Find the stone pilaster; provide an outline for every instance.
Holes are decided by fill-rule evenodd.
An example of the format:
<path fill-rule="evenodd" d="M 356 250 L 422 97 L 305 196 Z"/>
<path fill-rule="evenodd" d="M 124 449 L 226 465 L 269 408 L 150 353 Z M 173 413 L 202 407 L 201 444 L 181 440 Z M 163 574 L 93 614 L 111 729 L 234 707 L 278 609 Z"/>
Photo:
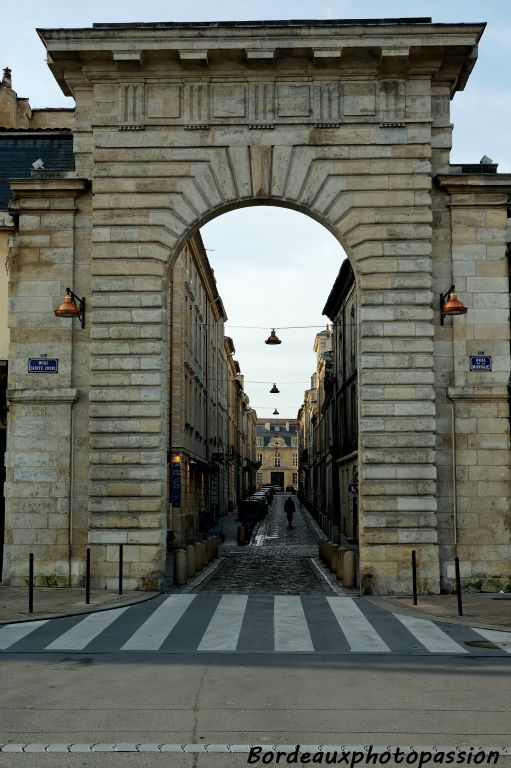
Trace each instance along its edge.
<path fill-rule="evenodd" d="M 56 318 L 52 310 L 62 302 L 66 287 L 74 288 L 75 221 L 78 196 L 87 188 L 84 179 L 63 178 L 41 178 L 11 182 L 14 195 L 13 216 L 19 222 L 16 254 L 11 264 L 9 323 L 11 332 L 9 390 L 9 422 L 6 460 L 7 480 L 5 488 L 7 541 L 6 555 L 11 584 L 23 584 L 27 581 L 29 552 L 34 552 L 36 581 L 40 585 L 66 585 L 72 582 L 73 571 L 73 484 L 72 455 L 73 407 L 79 392 L 73 387 L 72 354 L 73 333 L 83 332 L 81 328 L 72 326 L 73 321 Z M 58 360 L 58 373 L 29 373 L 29 359 L 42 357 Z"/>
<path fill-rule="evenodd" d="M 449 377 L 445 377 L 440 395 L 444 402 L 445 481 L 450 487 L 448 503 L 442 514 L 442 541 L 445 551 L 443 577 L 444 586 L 453 588 L 453 557 L 459 555 L 462 578 L 465 586 L 491 591 L 509 589 L 509 510 L 511 506 L 511 456 L 509 448 L 509 399 L 508 386 L 510 369 L 509 269 L 505 247 L 509 238 L 507 214 L 511 189 L 511 175 L 463 175 L 439 176 L 439 187 L 446 192 L 444 199 L 449 211 L 452 236 L 452 280 L 445 279 L 444 292 L 453 282 L 460 298 L 468 309 L 467 315 L 446 319 L 438 343 L 444 346 L 445 358 L 449 363 Z M 470 357 L 480 355 L 491 357 L 491 370 L 470 370 Z"/>

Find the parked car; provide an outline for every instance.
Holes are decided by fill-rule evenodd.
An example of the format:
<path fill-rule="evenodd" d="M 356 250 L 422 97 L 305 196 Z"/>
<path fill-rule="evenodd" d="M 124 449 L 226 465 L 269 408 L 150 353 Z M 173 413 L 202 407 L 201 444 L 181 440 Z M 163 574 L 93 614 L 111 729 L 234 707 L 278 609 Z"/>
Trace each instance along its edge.
<path fill-rule="evenodd" d="M 287 485 L 285 491 L 286 489 L 286 493 L 290 493 L 294 494 L 296 491 L 295 487 L 292 485 Z"/>

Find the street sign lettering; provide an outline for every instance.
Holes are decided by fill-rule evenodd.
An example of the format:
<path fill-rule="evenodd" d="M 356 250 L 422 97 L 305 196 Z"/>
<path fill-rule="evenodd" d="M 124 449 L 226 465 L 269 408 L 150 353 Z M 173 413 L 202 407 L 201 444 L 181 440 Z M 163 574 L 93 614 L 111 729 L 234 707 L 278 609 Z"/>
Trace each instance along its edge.
<path fill-rule="evenodd" d="M 492 371 L 492 356 L 486 356 L 478 355 L 476 356 L 470 356 L 470 371 Z"/>
<path fill-rule="evenodd" d="M 28 373 L 58 373 L 58 359 L 42 358 L 30 358 L 28 362 Z"/>

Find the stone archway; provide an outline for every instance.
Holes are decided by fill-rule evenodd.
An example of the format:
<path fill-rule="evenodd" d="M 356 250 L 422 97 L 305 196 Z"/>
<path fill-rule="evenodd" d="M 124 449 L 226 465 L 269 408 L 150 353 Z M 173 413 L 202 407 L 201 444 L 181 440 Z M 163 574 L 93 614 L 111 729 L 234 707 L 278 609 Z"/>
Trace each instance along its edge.
<path fill-rule="evenodd" d="M 97 25 L 91 30 L 46 30 L 40 33 L 47 48 L 51 68 L 64 91 L 76 98 L 75 154 L 77 179 L 49 179 L 13 184 L 20 213 L 20 246 L 30 238 L 34 206 L 40 234 L 59 227 L 75 234 L 62 259 L 80 292 L 92 297 L 87 333 L 65 331 L 60 354 L 74 364 L 74 372 L 53 391 L 63 420 L 72 407 L 76 490 L 64 512 L 80 521 L 81 536 L 66 553 L 75 578 L 82 567 L 78 550 L 87 540 L 102 547 L 96 566 L 106 579 L 115 576 L 107 545 L 125 542 L 147 546 L 145 556 L 127 565 L 133 584 L 152 584 L 161 572 L 164 554 L 164 453 L 166 448 L 165 321 L 165 279 L 173 259 L 191 233 L 212 217 L 237 207 L 261 203 L 290 207 L 308 214 L 330 230 L 346 250 L 355 272 L 359 297 L 360 421 L 360 532 L 363 591 L 400 591 L 409 587 L 409 554 L 412 546 L 419 551 L 424 590 L 438 591 L 435 392 L 433 384 L 434 286 L 433 176 L 447 168 L 450 144 L 449 99 L 468 74 L 482 25 L 433 25 L 422 19 L 384 23 L 344 22 Z M 11 398 L 20 427 L 40 398 L 21 375 Z M 33 198 L 68 201 L 68 219 L 59 221 L 60 204 L 32 206 Z M 65 467 L 59 464 L 44 488 L 51 500 L 53 485 L 65 482 Z M 13 543 L 12 572 L 24 547 Z M 11 519 L 22 511 L 23 503 L 11 501 Z M 58 279 L 54 262 L 43 279 Z M 13 474 L 9 491 L 13 497 L 17 481 Z"/>

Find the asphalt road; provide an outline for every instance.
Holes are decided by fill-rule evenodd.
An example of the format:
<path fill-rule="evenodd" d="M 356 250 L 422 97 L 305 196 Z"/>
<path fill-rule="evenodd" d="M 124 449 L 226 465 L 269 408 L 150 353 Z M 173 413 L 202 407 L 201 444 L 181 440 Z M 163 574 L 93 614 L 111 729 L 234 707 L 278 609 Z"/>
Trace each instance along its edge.
<path fill-rule="evenodd" d="M 60 655 L 50 657 L 4 656 L 0 664 L 2 695 L 0 710 L 0 741 L 40 744 L 102 743 L 185 744 L 257 744 L 444 745 L 509 745 L 511 707 L 509 698 L 511 666 L 508 658 L 461 658 L 356 656 L 342 657 L 299 655 L 192 655 L 138 656 L 128 661 L 125 655 L 93 657 Z M 118 765 L 227 766 L 247 765 L 246 755 L 188 755 L 147 753 L 139 755 L 99 754 L 65 754 L 35 755 L 0 754 L 0 766 Z"/>
<path fill-rule="evenodd" d="M 457 747 L 511 747 L 511 657 L 506 648 L 465 645 L 479 636 L 471 628 L 435 623 L 406 627 L 398 618 L 362 599 L 332 595 L 303 561 L 314 549 L 298 519 L 295 532 L 282 529 L 278 516 L 272 515 L 260 551 L 232 554 L 248 564 L 238 570 L 227 567 L 197 595 L 167 595 L 98 619 L 83 617 L 51 620 L 17 639 L 17 628 L 0 631 L 0 743 L 32 745 L 35 750 L 51 744 L 49 753 L 0 753 L 0 768 L 116 767 L 235 768 L 248 765 L 247 754 L 236 753 L 236 745 L 317 745 Z M 84 749 L 140 743 L 141 753 L 57 752 L 78 744 Z M 192 752 L 151 752 L 163 744 Z M 294 567 L 295 579 L 287 580 L 283 562 Z M 308 588 L 299 595 L 300 573 Z M 511 758 L 501 758 L 498 766 L 511 766 Z M 225 751 L 211 754 L 209 744 Z M 240 595 L 240 585 L 251 586 Z"/>

